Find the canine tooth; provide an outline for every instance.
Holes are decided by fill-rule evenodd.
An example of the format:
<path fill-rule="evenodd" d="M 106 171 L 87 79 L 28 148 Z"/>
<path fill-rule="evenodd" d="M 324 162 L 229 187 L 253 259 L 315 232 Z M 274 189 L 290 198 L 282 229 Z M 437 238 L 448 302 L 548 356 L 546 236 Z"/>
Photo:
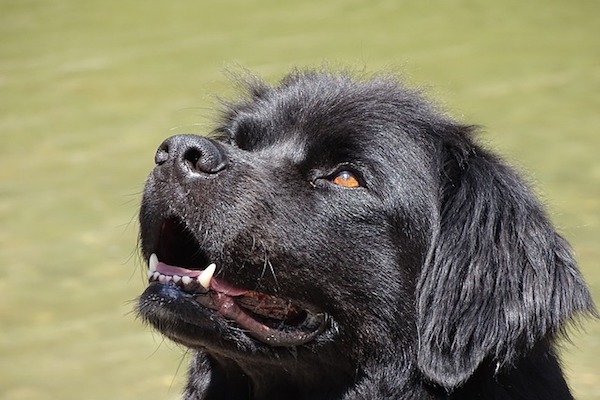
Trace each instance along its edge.
<path fill-rule="evenodd" d="M 205 288 L 208 289 L 214 273 L 216 269 L 216 264 L 212 263 L 203 271 L 197 279 L 200 285 Z"/>
<path fill-rule="evenodd" d="M 191 278 L 187 276 L 183 276 L 181 279 L 182 283 L 187 286 L 188 285 L 192 282 L 192 278 Z"/>
<path fill-rule="evenodd" d="M 154 253 L 153 252 L 150 256 L 148 264 L 149 266 L 149 271 L 154 272 L 157 270 L 157 266 L 159 262 L 157 255 Z"/>
<path fill-rule="evenodd" d="M 147 270 L 147 273 L 148 279 L 152 279 L 152 278 L 154 274 L 155 273 L 149 270 L 148 272 Z"/>
<path fill-rule="evenodd" d="M 158 280 L 158 279 L 160 275 L 160 273 L 158 272 L 154 272 L 152 276 L 153 281 L 154 280 Z"/>

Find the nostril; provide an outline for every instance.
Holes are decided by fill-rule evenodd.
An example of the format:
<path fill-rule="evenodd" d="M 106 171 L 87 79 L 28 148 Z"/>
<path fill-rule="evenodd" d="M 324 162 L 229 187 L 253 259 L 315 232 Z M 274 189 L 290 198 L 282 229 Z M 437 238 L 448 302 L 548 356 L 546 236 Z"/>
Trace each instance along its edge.
<path fill-rule="evenodd" d="M 224 159 L 223 155 L 216 146 L 207 140 L 204 140 L 196 146 L 192 146 L 185 150 L 182 160 L 186 163 L 191 171 L 212 174 L 219 172 L 225 167 Z"/>
<path fill-rule="evenodd" d="M 166 146 L 161 146 L 156 152 L 154 160 L 155 164 L 160 165 L 164 164 L 169 158 L 168 146 L 164 145 Z"/>
<path fill-rule="evenodd" d="M 192 170 L 204 170 L 203 166 L 199 164 L 199 162 L 202 156 L 202 152 L 199 149 L 195 148 L 189 148 L 185 153 L 183 157 L 184 161 L 188 163 Z"/>

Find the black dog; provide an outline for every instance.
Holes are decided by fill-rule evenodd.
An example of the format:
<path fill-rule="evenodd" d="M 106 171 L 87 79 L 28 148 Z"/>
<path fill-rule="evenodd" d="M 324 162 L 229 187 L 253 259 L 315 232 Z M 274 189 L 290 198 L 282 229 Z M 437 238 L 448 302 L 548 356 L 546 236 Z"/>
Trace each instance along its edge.
<path fill-rule="evenodd" d="M 593 303 L 567 243 L 554 229 L 532 192 L 512 168 L 473 141 L 473 127 L 461 125 L 440 114 L 416 92 L 405 88 L 392 77 L 357 79 L 343 73 L 297 72 L 274 88 L 259 82 L 250 82 L 248 97 L 227 106 L 220 125 L 210 139 L 192 135 L 171 136 L 158 149 L 155 168 L 147 182 L 140 214 L 142 252 L 149 261 L 150 284 L 139 301 L 141 317 L 174 341 L 197 351 L 184 399 L 571 399 L 553 344 L 575 314 L 595 314 Z"/>

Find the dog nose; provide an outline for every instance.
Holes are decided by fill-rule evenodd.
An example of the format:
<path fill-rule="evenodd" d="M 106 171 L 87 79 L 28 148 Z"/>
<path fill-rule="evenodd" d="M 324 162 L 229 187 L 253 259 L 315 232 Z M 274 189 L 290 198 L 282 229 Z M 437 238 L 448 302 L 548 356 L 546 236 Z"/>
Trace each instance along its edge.
<path fill-rule="evenodd" d="M 227 164 L 227 159 L 222 149 L 212 141 L 206 138 L 199 136 L 190 134 L 174 135 L 166 140 L 159 146 L 155 156 L 155 163 L 160 166 L 169 162 L 175 167 L 179 168 L 187 173 L 214 174 L 219 172 L 226 168 Z"/>

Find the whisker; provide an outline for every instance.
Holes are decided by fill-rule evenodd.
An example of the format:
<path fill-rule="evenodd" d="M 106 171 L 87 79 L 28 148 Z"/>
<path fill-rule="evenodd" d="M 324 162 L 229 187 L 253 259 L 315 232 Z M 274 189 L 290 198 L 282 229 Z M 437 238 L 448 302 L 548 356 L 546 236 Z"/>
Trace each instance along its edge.
<path fill-rule="evenodd" d="M 270 260 L 267 257 L 266 261 L 269 267 L 269 269 L 274 280 L 275 284 L 275 291 L 278 292 L 279 292 L 280 288 L 278 280 L 275 273 L 274 268 Z"/>

